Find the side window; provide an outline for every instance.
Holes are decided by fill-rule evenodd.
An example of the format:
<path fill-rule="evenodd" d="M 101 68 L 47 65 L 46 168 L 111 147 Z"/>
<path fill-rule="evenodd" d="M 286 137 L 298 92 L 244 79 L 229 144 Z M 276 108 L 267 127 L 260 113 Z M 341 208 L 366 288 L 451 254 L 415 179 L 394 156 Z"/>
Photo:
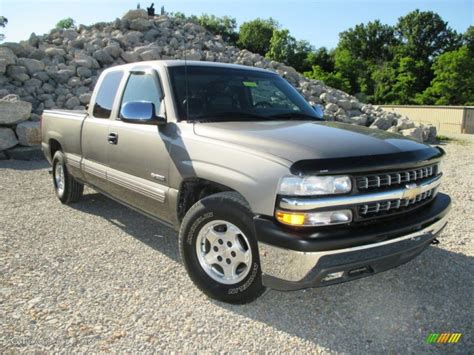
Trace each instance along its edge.
<path fill-rule="evenodd" d="M 93 109 L 93 116 L 97 118 L 110 118 L 111 112 L 113 107 L 113 103 L 117 93 L 120 82 L 123 76 L 123 72 L 119 71 L 114 71 L 107 74 L 104 78 L 99 88 Z"/>
<path fill-rule="evenodd" d="M 129 78 L 126 85 L 123 96 L 121 108 L 122 106 L 129 102 L 138 101 L 145 101 L 152 102 L 155 106 L 155 114 L 159 115 L 161 108 L 161 92 L 156 82 L 154 74 L 150 73 L 132 73 Z"/>

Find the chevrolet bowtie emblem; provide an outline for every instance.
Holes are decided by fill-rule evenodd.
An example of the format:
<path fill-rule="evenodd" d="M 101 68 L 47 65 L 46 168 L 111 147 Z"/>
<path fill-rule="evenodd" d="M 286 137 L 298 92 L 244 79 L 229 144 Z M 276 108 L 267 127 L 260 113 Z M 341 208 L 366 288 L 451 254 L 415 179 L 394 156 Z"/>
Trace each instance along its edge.
<path fill-rule="evenodd" d="M 422 191 L 421 187 L 414 183 L 410 184 L 405 185 L 406 189 L 403 194 L 403 199 L 410 200 L 412 200 L 416 198 Z"/>

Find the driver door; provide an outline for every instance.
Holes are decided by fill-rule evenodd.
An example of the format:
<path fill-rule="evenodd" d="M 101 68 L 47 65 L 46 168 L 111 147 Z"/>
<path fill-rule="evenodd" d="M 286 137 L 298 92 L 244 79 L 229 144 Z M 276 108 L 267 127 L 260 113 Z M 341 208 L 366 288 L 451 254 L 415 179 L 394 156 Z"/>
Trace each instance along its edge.
<path fill-rule="evenodd" d="M 169 146 L 169 137 L 167 133 L 170 127 L 136 123 L 124 122 L 120 119 L 120 110 L 119 115 L 110 122 L 109 135 L 116 137 L 116 142 L 109 145 L 109 168 L 107 176 L 112 185 L 113 195 L 127 204 L 140 210 L 166 221 L 170 221 L 171 217 L 167 205 L 169 187 L 168 182 L 168 175 L 170 160 L 168 152 Z M 126 82 L 120 104 L 120 109 L 128 102 L 145 101 L 154 103 L 157 116 L 165 116 L 165 111 L 162 91 L 157 71 L 152 70 L 132 71 L 128 73 L 128 78 Z"/>

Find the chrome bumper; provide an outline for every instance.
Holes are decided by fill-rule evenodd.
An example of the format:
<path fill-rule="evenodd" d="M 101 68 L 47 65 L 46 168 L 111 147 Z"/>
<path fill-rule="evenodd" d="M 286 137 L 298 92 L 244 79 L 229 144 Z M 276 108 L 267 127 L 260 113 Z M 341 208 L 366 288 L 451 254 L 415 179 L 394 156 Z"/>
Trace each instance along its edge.
<path fill-rule="evenodd" d="M 313 286 L 308 286 L 310 275 L 317 267 L 323 257 L 333 257 L 337 258 L 338 254 L 344 261 L 351 262 L 352 256 L 358 255 L 358 262 L 364 262 L 359 258 L 372 252 L 378 261 L 389 255 L 384 252 L 389 249 L 401 252 L 415 248 L 422 247 L 419 251 L 420 253 L 429 243 L 447 224 L 447 214 L 434 223 L 416 232 L 396 238 L 381 242 L 348 248 L 318 252 L 304 252 L 281 248 L 261 242 L 258 243 L 260 260 L 262 272 L 264 277 L 264 283 L 271 287 L 265 280 L 268 277 L 289 283 L 295 284 L 287 288 L 279 288 L 282 289 L 295 289 Z M 413 257 L 419 254 L 412 253 Z M 340 268 L 344 269 L 343 264 Z"/>

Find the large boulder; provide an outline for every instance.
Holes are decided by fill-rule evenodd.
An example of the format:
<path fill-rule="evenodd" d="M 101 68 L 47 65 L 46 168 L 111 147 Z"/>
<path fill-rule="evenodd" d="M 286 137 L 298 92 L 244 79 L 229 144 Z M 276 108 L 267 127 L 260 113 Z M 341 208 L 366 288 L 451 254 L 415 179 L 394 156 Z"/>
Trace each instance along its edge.
<path fill-rule="evenodd" d="M 29 75 L 32 75 L 45 69 L 45 67 L 44 63 L 39 60 L 27 58 L 19 58 L 18 60 L 18 64 L 24 66 L 26 69 Z"/>
<path fill-rule="evenodd" d="M 405 136 L 410 137 L 422 142 L 424 141 L 423 133 L 423 129 L 420 127 L 416 127 L 414 128 L 406 129 L 399 132 Z"/>
<path fill-rule="evenodd" d="M 20 100 L 18 96 L 13 94 L 3 97 L 0 101 L 0 125 L 10 125 L 25 121 L 30 117 L 32 106 L 30 102 Z"/>
<path fill-rule="evenodd" d="M 41 143 L 41 138 L 40 123 L 36 122 L 26 121 L 28 122 L 23 122 L 17 125 L 16 130 L 16 134 L 17 134 L 20 145 L 26 146 L 30 146 L 37 145 Z"/>
<path fill-rule="evenodd" d="M 8 149 L 18 144 L 18 141 L 12 129 L 3 127 L 0 127 L 0 151 Z"/>
<path fill-rule="evenodd" d="M 138 9 L 134 10 L 131 10 L 126 13 L 122 18 L 122 20 L 126 20 L 131 21 L 137 19 L 148 19 L 148 15 L 146 10 L 142 9 Z"/>

